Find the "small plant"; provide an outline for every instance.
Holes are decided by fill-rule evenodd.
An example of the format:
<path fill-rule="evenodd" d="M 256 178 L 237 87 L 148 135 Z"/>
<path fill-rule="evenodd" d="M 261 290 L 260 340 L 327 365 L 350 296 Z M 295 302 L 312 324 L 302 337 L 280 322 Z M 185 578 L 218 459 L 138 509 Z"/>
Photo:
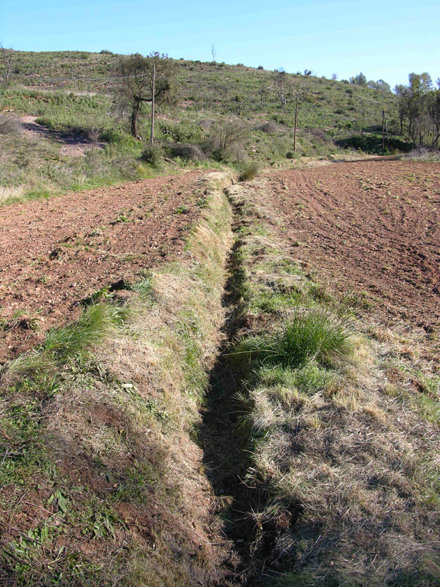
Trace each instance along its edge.
<path fill-rule="evenodd" d="M 255 162 L 251 162 L 243 165 L 240 172 L 239 177 L 239 181 L 243 182 L 246 181 L 250 181 L 254 179 L 258 174 L 259 168 L 258 169 L 258 164 Z"/>
<path fill-rule="evenodd" d="M 243 353 L 261 360 L 269 364 L 295 368 L 301 367 L 313 360 L 325 365 L 334 355 L 342 355 L 350 353 L 350 332 L 345 320 L 335 317 L 325 310 L 320 310 L 304 308 L 297 308 L 293 311 L 293 315 L 286 319 L 281 329 L 270 335 L 256 337 L 243 341 L 238 345 L 237 354 Z"/>

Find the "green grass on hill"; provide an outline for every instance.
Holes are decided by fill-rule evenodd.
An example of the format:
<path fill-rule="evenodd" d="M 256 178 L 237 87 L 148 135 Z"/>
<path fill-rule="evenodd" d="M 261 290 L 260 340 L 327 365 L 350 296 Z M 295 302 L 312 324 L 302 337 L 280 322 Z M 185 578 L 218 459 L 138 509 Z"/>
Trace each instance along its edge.
<path fill-rule="evenodd" d="M 100 53 L 74 52 L 15 52 L 10 86 L 0 88 L 0 117 L 32 115 L 52 133 L 30 143 L 29 137 L 0 131 L 0 188 L 22 188 L 25 194 L 61 192 L 67 189 L 78 189 L 119 182 L 176 170 L 183 166 L 214 166 L 220 163 L 232 166 L 241 172 L 246 165 L 296 165 L 295 160 L 304 157 L 324 157 L 349 151 L 382 152 L 381 132 L 382 110 L 386 114 L 390 135 L 389 150 L 408 150 L 410 146 L 399 135 L 397 98 L 393 93 L 333 80 L 298 74 L 284 74 L 283 80 L 290 89 L 282 106 L 273 84 L 274 72 L 223 63 L 178 60 L 177 81 L 179 97 L 177 106 L 160 106 L 157 111 L 156 138 L 162 148 L 154 161 L 142 157 L 144 146 L 129 135 L 128 113 L 119 111 L 114 100 L 115 68 L 120 56 L 104 50 Z M 73 133 L 92 142 L 92 150 L 75 160 L 58 152 L 65 134 Z M 233 120 L 239 131 L 234 143 L 220 153 L 215 145 L 223 126 Z M 149 105 L 143 104 L 139 129 L 140 136 L 148 142 L 150 132 Z M 295 151 L 294 146 L 295 97 L 298 93 L 298 129 Z"/>

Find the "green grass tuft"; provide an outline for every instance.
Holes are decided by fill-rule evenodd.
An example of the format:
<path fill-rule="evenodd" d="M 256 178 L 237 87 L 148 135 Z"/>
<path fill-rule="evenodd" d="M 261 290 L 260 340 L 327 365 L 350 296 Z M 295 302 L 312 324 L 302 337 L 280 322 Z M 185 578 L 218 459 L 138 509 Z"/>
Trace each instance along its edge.
<path fill-rule="evenodd" d="M 351 332 L 345 319 L 335 317 L 327 311 L 322 309 L 295 308 L 292 314 L 283 323 L 281 329 L 272 334 L 253 337 L 247 340 L 242 340 L 238 345 L 236 353 L 247 355 L 268 364 L 296 368 L 302 367 L 314 359 L 321 364 L 326 364 L 336 355 L 348 355 L 351 348 L 349 340 Z"/>

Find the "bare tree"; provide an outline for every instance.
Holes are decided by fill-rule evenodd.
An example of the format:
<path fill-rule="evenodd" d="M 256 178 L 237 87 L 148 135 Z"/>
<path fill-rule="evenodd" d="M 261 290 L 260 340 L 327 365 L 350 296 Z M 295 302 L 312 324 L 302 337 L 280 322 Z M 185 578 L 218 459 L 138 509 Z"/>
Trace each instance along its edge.
<path fill-rule="evenodd" d="M 12 70 L 12 66 L 14 57 L 14 53 L 13 49 L 5 48 L 0 44 L 0 82 L 3 86 L 7 86 L 9 83 Z"/>
<path fill-rule="evenodd" d="M 145 103 L 154 101 L 158 103 L 173 102 L 177 99 L 174 82 L 177 67 L 174 61 L 169 58 L 167 54 L 161 54 L 153 51 L 149 56 L 145 57 L 140 54 L 135 54 L 121 58 L 117 66 L 118 83 L 115 89 L 117 100 L 130 110 L 130 120 L 131 134 L 138 139 L 138 121 L 142 106 Z"/>
<path fill-rule="evenodd" d="M 273 73 L 271 87 L 277 96 L 280 102 L 281 108 L 285 107 L 289 99 L 293 94 L 293 83 L 292 78 L 288 76 L 284 70 L 281 67 L 280 70 L 275 70 Z"/>

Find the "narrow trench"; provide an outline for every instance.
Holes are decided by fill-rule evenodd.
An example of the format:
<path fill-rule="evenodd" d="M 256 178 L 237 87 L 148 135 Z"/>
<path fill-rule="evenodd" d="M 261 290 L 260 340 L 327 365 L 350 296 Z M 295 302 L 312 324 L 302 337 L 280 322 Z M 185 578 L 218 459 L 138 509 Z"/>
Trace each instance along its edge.
<path fill-rule="evenodd" d="M 242 384 L 230 364 L 229 355 L 234 337 L 242 323 L 242 308 L 240 302 L 242 286 L 245 278 L 239 262 L 241 243 L 237 239 L 229 256 L 227 267 L 228 278 L 223 297 L 223 304 L 227 311 L 227 316 L 222 329 L 225 339 L 216 362 L 210 373 L 209 384 L 202 415 L 203 420 L 199 435 L 204 454 L 203 460 L 207 474 L 218 500 L 216 513 L 223 518 L 226 538 L 231 541 L 234 548 L 227 567 L 228 575 L 222 585 L 229 587 L 248 584 L 252 563 L 250 548 L 254 532 L 252 519 L 248 516 L 253 507 L 253 490 L 246 487 L 243 481 L 249 463 L 246 438 L 244 432 L 240 433 L 240 407 L 237 396 Z M 233 229 L 235 234 L 241 225 L 239 210 L 234 209 L 236 220 Z"/>

